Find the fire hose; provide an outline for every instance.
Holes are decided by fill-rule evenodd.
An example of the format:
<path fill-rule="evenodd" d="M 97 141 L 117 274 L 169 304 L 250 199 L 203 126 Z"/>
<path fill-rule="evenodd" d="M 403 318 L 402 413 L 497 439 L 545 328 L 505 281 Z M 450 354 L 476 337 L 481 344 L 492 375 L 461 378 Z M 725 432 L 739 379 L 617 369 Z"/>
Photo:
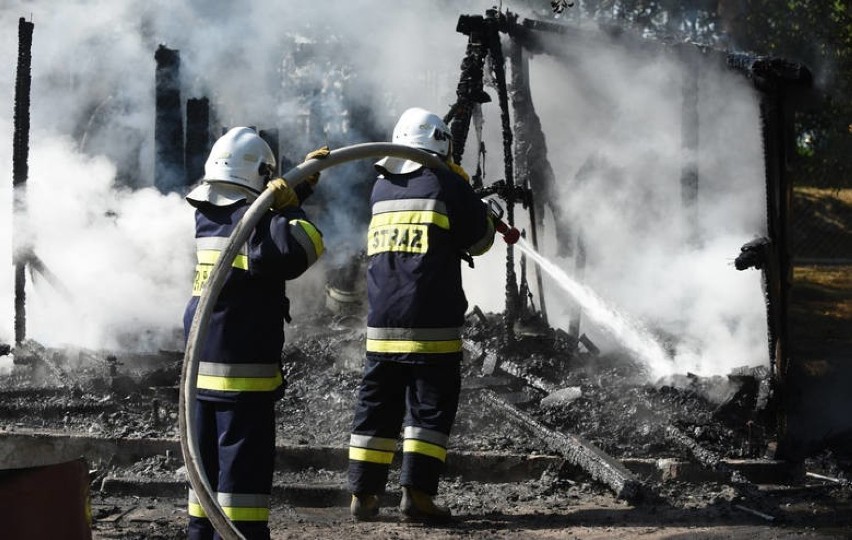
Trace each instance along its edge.
<path fill-rule="evenodd" d="M 199 448 L 195 433 L 195 422 L 192 405 L 197 398 L 197 379 L 200 354 L 214 306 L 223 287 L 232 262 L 260 219 L 271 207 L 274 197 L 274 188 L 267 188 L 251 205 L 233 231 L 225 248 L 216 262 L 201 295 L 188 333 L 181 378 L 179 401 L 179 430 L 182 454 L 186 465 L 188 478 L 202 508 L 221 537 L 227 540 L 245 540 L 238 530 L 219 504 L 202 466 Z M 440 158 L 427 152 L 406 146 L 388 143 L 364 143 L 333 150 L 327 157 L 304 162 L 283 175 L 292 186 L 313 174 L 342 163 L 362 159 L 388 156 L 411 160 L 433 168 L 447 167 Z"/>

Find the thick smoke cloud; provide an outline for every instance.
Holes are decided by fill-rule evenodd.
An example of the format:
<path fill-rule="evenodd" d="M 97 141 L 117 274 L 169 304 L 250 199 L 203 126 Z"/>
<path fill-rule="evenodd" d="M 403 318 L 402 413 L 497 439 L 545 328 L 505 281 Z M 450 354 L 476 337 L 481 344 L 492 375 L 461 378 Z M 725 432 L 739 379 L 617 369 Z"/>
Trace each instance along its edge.
<path fill-rule="evenodd" d="M 587 255 L 583 281 L 620 312 L 651 331 L 672 355 L 671 371 L 707 375 L 728 373 L 733 367 L 763 364 L 767 358 L 765 308 L 759 272 L 737 272 L 732 263 L 742 244 L 765 232 L 765 202 L 759 114 L 756 97 L 748 81 L 705 61 L 699 84 L 699 147 L 697 155 L 683 151 L 681 133 L 684 69 L 674 53 L 638 51 L 622 44 L 608 44 L 604 36 L 595 37 L 596 44 L 572 56 L 540 54 L 529 60 L 533 99 L 547 136 L 548 150 L 559 187 L 563 226 L 584 237 Z M 700 177 L 694 240 L 690 218 L 682 206 L 680 179 L 684 163 L 696 163 Z M 549 320 L 566 328 L 574 303 L 553 282 L 545 279 Z M 564 251 L 552 234 L 553 216 L 547 215 L 550 233 L 545 235 L 541 252 L 557 260 L 570 275 L 576 266 L 573 257 L 557 257 Z M 606 349 L 616 343 L 612 336 L 586 324 L 580 328 Z M 490 140 L 489 148 L 499 150 L 499 140 Z M 491 117 L 492 127 L 500 121 Z"/>
<path fill-rule="evenodd" d="M 356 105 L 383 112 L 375 122 L 389 131 L 393 117 L 407 106 L 419 105 L 441 110 L 447 107 L 454 86 L 437 80 L 435 73 L 453 77 L 466 41 L 454 31 L 458 10 L 481 12 L 486 6 L 480 2 L 418 4 L 371 1 L 338 2 L 325 6 L 267 1 L 240 6 L 231 2 L 190 0 L 178 2 L 7 2 L 0 10 L 0 55 L 6 68 L 0 75 L 0 101 L 8 105 L 0 114 L 0 128 L 11 135 L 19 17 L 34 21 L 31 120 L 27 228 L 15 230 L 16 237 L 29 239 L 39 257 L 72 295 L 66 298 L 36 274 L 28 283 L 27 336 L 48 345 L 141 348 L 174 345 L 172 329 L 179 326 L 193 271 L 192 213 L 177 194 L 163 196 L 153 189 L 154 53 L 161 43 L 181 53 L 182 99 L 207 96 L 221 125 L 277 126 L 299 115 L 306 105 L 300 91 L 313 85 L 330 124 L 341 105 L 334 85 L 350 84 Z M 0 341 L 13 340 L 12 277 L 10 263 L 0 275 Z M 286 60 L 301 46 L 334 42 L 339 57 L 294 66 Z M 354 185 L 370 179 L 343 178 L 334 186 L 335 174 L 327 174 L 322 187 L 327 199 L 353 204 Z M 362 238 L 345 211 L 318 218 L 328 227 L 350 231 L 350 238 Z M 295 162 L 318 141 L 291 141 L 282 133 L 282 147 Z M 11 172 L 11 136 L 0 150 L 0 168 Z M 6 189 L 0 190 L 0 208 L 11 217 L 11 174 Z M 0 237 L 4 253 L 12 253 L 11 218 Z M 348 75 L 335 79 L 328 74 L 330 64 L 346 65 Z M 303 87 L 288 85 L 298 69 Z M 299 286 L 291 287 L 297 312 Z M 326 230 L 334 248 L 335 230 Z"/>
<path fill-rule="evenodd" d="M 142 4 L 118 2 L 12 2 L 0 9 L 0 51 L 5 69 L 0 75 L 0 128 L 11 135 L 18 17 L 31 17 L 35 24 L 28 234 L 38 255 L 73 294 L 67 299 L 37 277 L 28 286 L 28 336 L 48 345 L 141 348 L 173 346 L 193 273 L 192 214 L 178 193 L 165 196 L 153 189 L 154 52 L 161 43 L 181 53 L 182 98 L 208 97 L 221 125 L 289 126 L 312 106 L 326 115 L 316 130 L 318 140 L 281 133 L 282 149 L 293 162 L 317 144 L 359 142 L 388 136 L 398 113 L 413 105 L 445 113 L 452 102 L 467 38 L 454 30 L 459 13 L 483 14 L 494 2 L 396 2 L 361 0 L 314 5 L 295 2 L 155 1 Z M 531 60 L 533 97 L 545 130 L 564 208 L 573 224 L 582 223 L 590 253 L 585 279 L 599 293 L 628 314 L 677 338 L 677 371 L 724 373 L 732 366 L 764 361 L 765 323 L 758 273 L 737 273 L 730 263 L 742 244 L 763 231 L 762 175 L 756 102 L 744 82 L 724 73 L 704 73 L 701 84 L 700 215 L 703 244 L 688 248 L 680 201 L 680 70 L 670 58 L 629 56 L 621 46 L 602 46 L 569 64 L 541 54 Z M 369 166 L 325 173 L 318 196 L 327 209 L 316 217 L 327 236 L 330 260 L 363 240 L 365 182 L 369 184 Z M 498 239 L 495 250 L 466 272 L 470 303 L 495 311 L 502 309 L 504 251 Z M 502 177 L 499 113 L 493 88 L 494 103 L 485 105 L 488 183 Z M 313 306 L 325 276 L 317 269 L 289 286 L 296 314 Z M 0 274 L 0 342 L 13 340 L 11 266 Z M 571 300 L 547 282 L 551 323 L 564 324 Z M 340 120 L 340 110 L 367 109 L 372 130 Z M 0 169 L 11 172 L 11 136 L 0 150 Z M 11 215 L 11 187 L 0 190 L 0 212 Z M 543 239 L 542 253 L 555 259 L 558 250 L 551 233 Z M 10 226 L 5 226 L 0 241 L 11 252 Z M 464 166 L 472 170 L 474 153 L 466 152 Z M 574 262 L 566 257 L 558 262 L 570 270 Z M 502 5 L 525 15 L 524 6 Z M 304 89 L 314 89 L 313 99 L 306 99 Z"/>

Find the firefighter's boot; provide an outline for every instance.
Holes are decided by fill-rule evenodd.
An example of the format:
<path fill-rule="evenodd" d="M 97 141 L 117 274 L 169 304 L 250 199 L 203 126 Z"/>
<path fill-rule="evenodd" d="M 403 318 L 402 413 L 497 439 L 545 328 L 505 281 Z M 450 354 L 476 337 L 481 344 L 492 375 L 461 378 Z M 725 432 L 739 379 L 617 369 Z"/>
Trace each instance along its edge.
<path fill-rule="evenodd" d="M 400 505 L 400 509 L 402 513 L 408 520 L 426 523 L 436 523 L 449 521 L 452 517 L 450 510 L 444 507 L 439 506 L 434 503 L 431 495 L 410 486 L 403 486 L 403 491 Z"/>
<path fill-rule="evenodd" d="M 353 494 L 351 499 L 350 510 L 352 516 L 358 521 L 369 521 L 375 519 L 379 511 L 379 497 L 376 495 L 362 494 Z"/>

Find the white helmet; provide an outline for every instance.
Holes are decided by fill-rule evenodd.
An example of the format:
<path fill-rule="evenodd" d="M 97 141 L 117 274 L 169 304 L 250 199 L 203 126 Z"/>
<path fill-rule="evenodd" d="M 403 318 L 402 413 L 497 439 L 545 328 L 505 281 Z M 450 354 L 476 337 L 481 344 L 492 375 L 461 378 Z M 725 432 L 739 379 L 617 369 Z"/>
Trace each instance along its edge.
<path fill-rule="evenodd" d="M 445 160 L 449 156 L 452 137 L 449 129 L 441 117 L 434 113 L 418 107 L 414 107 L 406 110 L 400 117 L 393 131 L 392 142 L 424 150 L 436 154 Z M 375 163 L 381 172 L 389 172 L 393 174 L 406 174 L 422 167 L 419 163 L 399 158 L 387 157 Z"/>
<path fill-rule="evenodd" d="M 440 116 L 424 109 L 415 107 L 407 110 L 402 114 L 393 131 L 393 142 L 425 150 L 436 154 L 444 158 L 449 154 L 450 144 L 452 137 L 449 129 Z"/>
<path fill-rule="evenodd" d="M 270 147 L 253 129 L 246 127 L 236 127 L 231 129 L 216 141 L 205 164 L 205 171 L 204 180 L 211 183 L 222 182 L 242 186 L 256 193 L 262 192 L 267 182 L 275 170 L 275 157 Z"/>

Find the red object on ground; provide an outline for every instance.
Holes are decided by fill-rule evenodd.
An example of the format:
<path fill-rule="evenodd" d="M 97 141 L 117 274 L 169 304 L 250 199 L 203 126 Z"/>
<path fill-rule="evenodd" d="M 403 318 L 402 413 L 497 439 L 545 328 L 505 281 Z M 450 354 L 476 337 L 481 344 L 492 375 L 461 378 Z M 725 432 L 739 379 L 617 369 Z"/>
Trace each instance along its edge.
<path fill-rule="evenodd" d="M 0 506 L 3 516 L 0 537 L 12 539 L 43 540 L 91 540 L 91 513 L 89 497 L 89 475 L 87 463 L 82 458 L 70 462 L 26 468 L 0 470 Z"/>

